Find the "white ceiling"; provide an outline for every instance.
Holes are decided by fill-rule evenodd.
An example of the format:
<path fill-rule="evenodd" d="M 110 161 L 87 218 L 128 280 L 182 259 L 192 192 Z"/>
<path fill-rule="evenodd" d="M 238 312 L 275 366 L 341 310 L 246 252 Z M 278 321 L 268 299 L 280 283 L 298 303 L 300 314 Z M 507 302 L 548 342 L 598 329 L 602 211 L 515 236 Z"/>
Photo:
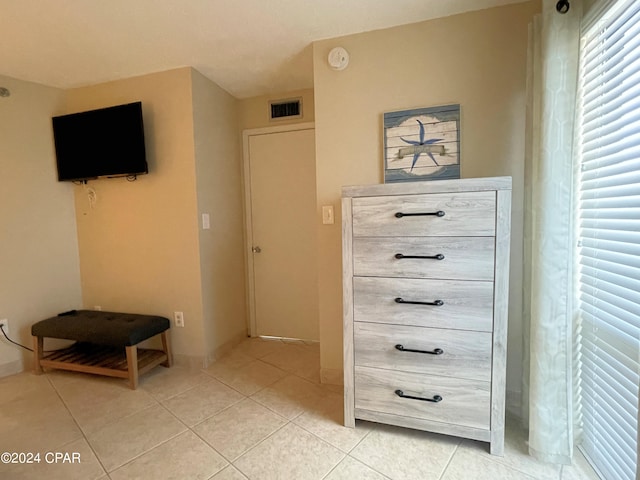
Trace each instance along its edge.
<path fill-rule="evenodd" d="M 313 87 L 312 41 L 417 22 L 428 19 L 524 1 L 520 0 L 0 0 L 0 74 L 61 88 L 70 88 L 191 65 L 237 98 Z"/>

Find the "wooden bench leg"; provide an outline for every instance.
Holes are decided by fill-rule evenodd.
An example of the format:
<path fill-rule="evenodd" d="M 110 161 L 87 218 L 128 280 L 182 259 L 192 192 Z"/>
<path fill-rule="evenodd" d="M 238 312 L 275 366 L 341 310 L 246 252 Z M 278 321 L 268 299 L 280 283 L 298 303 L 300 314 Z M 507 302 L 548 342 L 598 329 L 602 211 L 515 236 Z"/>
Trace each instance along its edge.
<path fill-rule="evenodd" d="M 128 370 L 129 378 L 130 388 L 134 390 L 137 389 L 138 383 L 138 370 L 137 349 L 137 345 L 131 346 L 126 346 L 126 353 Z"/>
<path fill-rule="evenodd" d="M 173 364 L 171 345 L 170 337 L 169 334 L 169 330 L 165 330 L 165 331 L 161 333 L 162 344 L 163 346 L 163 350 L 167 356 L 167 360 L 161 364 L 166 367 L 171 367 Z"/>
<path fill-rule="evenodd" d="M 35 374 L 38 375 L 42 374 L 42 368 L 40 362 L 43 355 L 43 337 L 33 336 L 34 354 L 34 359 L 35 363 L 34 368 Z"/>

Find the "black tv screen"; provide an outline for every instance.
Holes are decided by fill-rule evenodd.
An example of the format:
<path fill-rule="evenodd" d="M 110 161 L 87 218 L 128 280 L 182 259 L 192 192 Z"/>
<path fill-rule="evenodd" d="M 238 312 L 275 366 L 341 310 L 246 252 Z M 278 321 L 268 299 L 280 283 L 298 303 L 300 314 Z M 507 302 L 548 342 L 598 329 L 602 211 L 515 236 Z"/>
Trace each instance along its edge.
<path fill-rule="evenodd" d="M 102 177 L 133 176 L 148 173 L 145 150 L 142 110 L 141 102 L 133 103 L 55 117 L 52 118 L 58 176 L 58 181 L 80 181 Z"/>

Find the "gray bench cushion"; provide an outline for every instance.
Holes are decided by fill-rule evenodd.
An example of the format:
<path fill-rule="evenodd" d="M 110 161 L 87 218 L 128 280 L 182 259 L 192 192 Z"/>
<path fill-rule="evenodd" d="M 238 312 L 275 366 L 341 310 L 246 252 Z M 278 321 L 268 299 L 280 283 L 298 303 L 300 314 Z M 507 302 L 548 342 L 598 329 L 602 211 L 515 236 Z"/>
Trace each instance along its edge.
<path fill-rule="evenodd" d="M 31 332 L 33 336 L 73 340 L 117 347 L 131 346 L 165 331 L 171 326 L 168 318 L 157 316 L 87 310 L 79 310 L 72 313 L 49 318 L 38 322 L 32 325 Z"/>

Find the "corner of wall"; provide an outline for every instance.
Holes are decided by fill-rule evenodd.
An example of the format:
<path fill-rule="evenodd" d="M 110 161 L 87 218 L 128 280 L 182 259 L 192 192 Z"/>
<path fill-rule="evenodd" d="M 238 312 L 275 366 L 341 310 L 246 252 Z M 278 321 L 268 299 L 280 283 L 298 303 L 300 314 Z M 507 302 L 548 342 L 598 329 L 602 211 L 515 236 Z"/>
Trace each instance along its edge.
<path fill-rule="evenodd" d="M 2 270 L 0 277 L 0 317 L 9 319 L 10 338 L 24 345 L 31 345 L 30 325 L 37 321 L 62 311 L 81 307 L 81 288 L 77 238 L 72 185 L 57 181 L 56 166 L 51 125 L 51 117 L 62 112 L 66 94 L 61 90 L 0 75 L 0 85 L 12 92 L 9 97 L 0 98 L 0 157 L 2 161 L 2 174 L 0 192 L 0 263 Z M 0 337 L 0 376 L 12 374 L 31 366 L 31 355 Z"/>
<path fill-rule="evenodd" d="M 245 273 L 244 256 L 244 233 L 241 166 L 242 160 L 238 128 L 238 100 L 196 70 L 192 70 L 192 99 L 195 153 L 197 209 L 201 280 L 201 293 L 203 305 L 205 349 L 208 361 L 219 356 L 229 345 L 238 343 L 237 338 L 246 335 Z M 202 215 L 208 215 L 209 228 L 203 226 Z"/>
<path fill-rule="evenodd" d="M 76 213 L 84 305 L 89 308 L 100 304 L 104 310 L 147 313 L 173 318 L 173 311 L 183 311 L 185 320 L 185 328 L 173 328 L 171 333 L 174 352 L 178 355 L 205 355 L 200 263 L 198 243 L 198 226 L 191 68 L 182 68 L 129 78 L 69 90 L 67 108 L 76 112 L 136 101 L 142 101 L 146 149 L 149 174 L 138 177 L 134 183 L 123 178 L 99 179 L 89 183 L 97 193 L 97 200 L 92 208 L 87 201 L 82 187 L 76 187 Z"/>

